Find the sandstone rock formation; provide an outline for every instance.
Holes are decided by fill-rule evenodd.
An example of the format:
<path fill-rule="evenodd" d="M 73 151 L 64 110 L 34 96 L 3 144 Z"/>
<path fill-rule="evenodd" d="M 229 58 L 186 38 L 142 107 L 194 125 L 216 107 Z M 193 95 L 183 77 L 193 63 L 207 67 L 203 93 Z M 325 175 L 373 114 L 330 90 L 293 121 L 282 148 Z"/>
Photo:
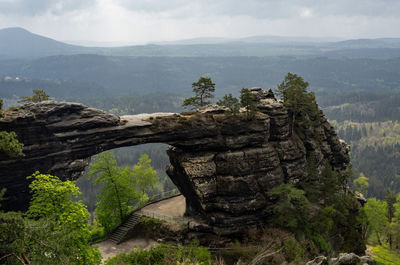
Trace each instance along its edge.
<path fill-rule="evenodd" d="M 316 257 L 315 259 L 310 261 L 305 264 L 308 265 L 356 265 L 360 264 L 365 265 L 374 265 L 378 264 L 376 262 L 372 257 L 368 256 L 359 256 L 353 253 L 340 253 L 338 257 L 329 259 L 327 257 L 323 256 Z"/>
<path fill-rule="evenodd" d="M 228 117 L 219 111 L 214 109 L 183 114 L 161 113 L 123 116 L 119 117 L 75 103 L 64 103 L 48 101 L 40 103 L 28 103 L 8 113 L 6 117 L 0 120 L 0 130 L 15 131 L 20 141 L 24 143 L 25 158 L 11 159 L 4 156 L 0 156 L 0 186 L 8 188 L 7 195 L 9 200 L 4 203 L 7 209 L 25 209 L 29 198 L 27 176 L 38 170 L 42 173 L 54 174 L 64 179 L 77 179 L 85 169 L 91 156 L 106 150 L 120 147 L 155 142 L 171 144 L 168 153 L 171 164 L 167 170 L 169 176 L 186 198 L 188 213 L 202 216 L 217 234 L 230 234 L 241 231 L 243 227 L 257 224 L 262 221 L 262 210 L 268 201 L 266 193 L 269 189 L 282 183 L 296 183 L 306 180 L 306 153 L 314 154 L 318 167 L 323 167 L 327 161 L 336 169 L 342 170 L 349 164 L 348 146 L 339 140 L 334 130 L 321 112 L 317 123 L 312 127 L 307 129 L 301 138 L 291 133 L 287 111 L 281 102 L 277 101 L 271 91 L 265 91 L 260 88 L 252 88 L 252 92 L 256 97 L 259 112 L 255 120 L 246 120 L 243 115 Z"/>

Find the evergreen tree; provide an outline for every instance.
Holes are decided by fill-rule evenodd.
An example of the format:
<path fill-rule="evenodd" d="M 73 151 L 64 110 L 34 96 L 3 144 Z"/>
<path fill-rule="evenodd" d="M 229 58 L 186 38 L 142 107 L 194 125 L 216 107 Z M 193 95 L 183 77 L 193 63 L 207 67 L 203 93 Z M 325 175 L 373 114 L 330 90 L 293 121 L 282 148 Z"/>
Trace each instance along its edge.
<path fill-rule="evenodd" d="M 255 102 L 255 98 L 248 88 L 242 88 L 241 90 L 240 99 L 240 103 L 241 107 L 245 108 L 246 112 L 246 119 L 251 120 L 249 119 L 254 119 L 258 110 Z"/>
<path fill-rule="evenodd" d="M 267 192 L 268 196 L 275 199 L 275 202 L 268 206 L 265 213 L 269 216 L 273 217 L 272 219 L 275 224 L 282 227 L 286 228 L 294 232 L 301 230 L 306 230 L 308 226 L 308 222 L 309 214 L 311 210 L 311 205 L 305 195 L 305 192 L 296 188 L 291 184 L 283 184 L 273 188 Z"/>
<path fill-rule="evenodd" d="M 224 95 L 223 99 L 218 101 L 217 104 L 218 105 L 228 108 L 228 110 L 224 112 L 228 115 L 236 115 L 239 113 L 240 105 L 240 104 L 237 98 L 233 97 L 232 94 L 228 94 Z"/>
<path fill-rule="evenodd" d="M 291 128 L 293 132 L 293 130 L 297 120 L 296 121 L 297 116 L 301 116 L 301 120 L 298 122 L 306 122 L 310 119 L 305 118 L 304 120 L 305 116 L 311 117 L 311 115 L 314 119 L 318 119 L 318 108 L 315 101 L 315 97 L 314 93 L 308 93 L 307 90 L 309 83 L 304 81 L 303 78 L 295 74 L 289 73 L 285 77 L 283 81 L 279 84 L 276 90 L 276 94 L 281 97 L 285 106 L 289 111 L 291 115 Z"/>
<path fill-rule="evenodd" d="M 22 103 L 27 102 L 33 102 L 35 103 L 47 100 L 50 100 L 50 97 L 43 91 L 45 90 L 35 89 L 33 91 L 33 96 L 29 97 L 30 96 L 24 96 L 22 100 L 18 101 L 18 102 Z"/>
<path fill-rule="evenodd" d="M 192 84 L 193 91 L 195 95 L 196 96 L 185 99 L 182 105 L 183 107 L 191 106 L 194 108 L 202 107 L 211 104 L 211 102 L 206 100 L 215 96 L 211 93 L 216 91 L 215 90 L 215 83 L 212 82 L 211 78 L 207 77 L 200 77 L 200 79 Z"/>

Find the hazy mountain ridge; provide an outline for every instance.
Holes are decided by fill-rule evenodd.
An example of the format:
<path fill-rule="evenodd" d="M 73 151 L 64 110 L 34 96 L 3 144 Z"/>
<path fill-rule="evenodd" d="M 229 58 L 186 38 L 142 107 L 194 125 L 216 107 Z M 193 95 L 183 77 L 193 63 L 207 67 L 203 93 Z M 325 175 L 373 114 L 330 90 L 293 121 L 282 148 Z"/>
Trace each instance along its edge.
<path fill-rule="evenodd" d="M 56 55 L 87 54 L 112 55 L 125 56 L 186 56 L 191 57 L 214 56 L 275 56 L 280 55 L 303 56 L 341 56 L 354 57 L 352 49 L 374 49 L 374 57 L 383 57 L 400 56 L 400 39 L 396 38 L 368 39 L 347 40 L 343 41 L 333 42 L 329 39 L 297 37 L 262 36 L 255 36 L 235 39 L 223 38 L 199 38 L 166 42 L 159 42 L 154 44 L 113 47 L 88 47 L 68 44 L 35 34 L 21 28 L 6 28 L 0 30 L 0 59 L 13 58 L 35 58 Z M 344 53 L 339 51 L 351 49 Z M 389 54 L 386 49 L 392 49 Z M 364 56 L 369 53 L 361 53 Z"/>

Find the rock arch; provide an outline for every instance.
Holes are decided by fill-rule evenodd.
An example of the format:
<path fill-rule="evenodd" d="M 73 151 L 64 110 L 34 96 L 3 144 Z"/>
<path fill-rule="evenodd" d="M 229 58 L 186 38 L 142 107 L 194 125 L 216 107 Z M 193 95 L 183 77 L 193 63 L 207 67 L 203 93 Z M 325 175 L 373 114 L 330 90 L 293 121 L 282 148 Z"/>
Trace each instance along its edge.
<path fill-rule="evenodd" d="M 256 119 L 249 121 L 239 117 L 226 117 L 221 109 L 211 109 L 185 114 L 163 113 L 117 116 L 76 103 L 70 103 L 49 101 L 25 104 L 10 112 L 0 122 L 0 130 L 15 131 L 23 144 L 25 156 L 17 159 L 0 156 L 0 186 L 7 188 L 7 199 L 3 204 L 6 209 L 21 210 L 27 208 L 29 197 L 27 176 L 38 170 L 42 173 L 54 174 L 64 179 L 77 179 L 87 166 L 91 156 L 110 149 L 147 143 L 166 143 L 171 146 L 167 152 L 171 163 L 167 169 L 167 173 L 186 198 L 188 213 L 202 215 L 218 234 L 228 234 L 239 232 L 245 226 L 257 224 L 262 220 L 262 211 L 268 200 L 266 193 L 270 188 L 285 182 L 298 182 L 306 179 L 306 152 L 313 152 L 318 162 L 329 161 L 336 169 L 344 169 L 349 162 L 347 145 L 340 141 L 333 129 L 321 112 L 320 123 L 307 131 L 305 140 L 290 134 L 287 111 L 282 104 L 274 98 L 272 92 L 255 88 L 250 91 L 256 96 L 259 112 Z"/>

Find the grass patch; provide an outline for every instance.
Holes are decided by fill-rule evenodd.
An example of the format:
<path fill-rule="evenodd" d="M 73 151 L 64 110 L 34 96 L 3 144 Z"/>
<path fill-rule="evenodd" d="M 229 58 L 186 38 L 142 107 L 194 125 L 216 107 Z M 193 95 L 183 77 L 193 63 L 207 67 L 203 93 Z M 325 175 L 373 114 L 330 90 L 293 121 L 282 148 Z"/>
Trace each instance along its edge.
<path fill-rule="evenodd" d="M 373 247 L 372 250 L 373 254 L 374 254 L 373 258 L 376 260 L 378 265 L 395 265 L 400 264 L 400 253 L 399 253 L 395 251 L 391 250 L 387 244 L 385 244 L 381 246 L 378 245 Z"/>

